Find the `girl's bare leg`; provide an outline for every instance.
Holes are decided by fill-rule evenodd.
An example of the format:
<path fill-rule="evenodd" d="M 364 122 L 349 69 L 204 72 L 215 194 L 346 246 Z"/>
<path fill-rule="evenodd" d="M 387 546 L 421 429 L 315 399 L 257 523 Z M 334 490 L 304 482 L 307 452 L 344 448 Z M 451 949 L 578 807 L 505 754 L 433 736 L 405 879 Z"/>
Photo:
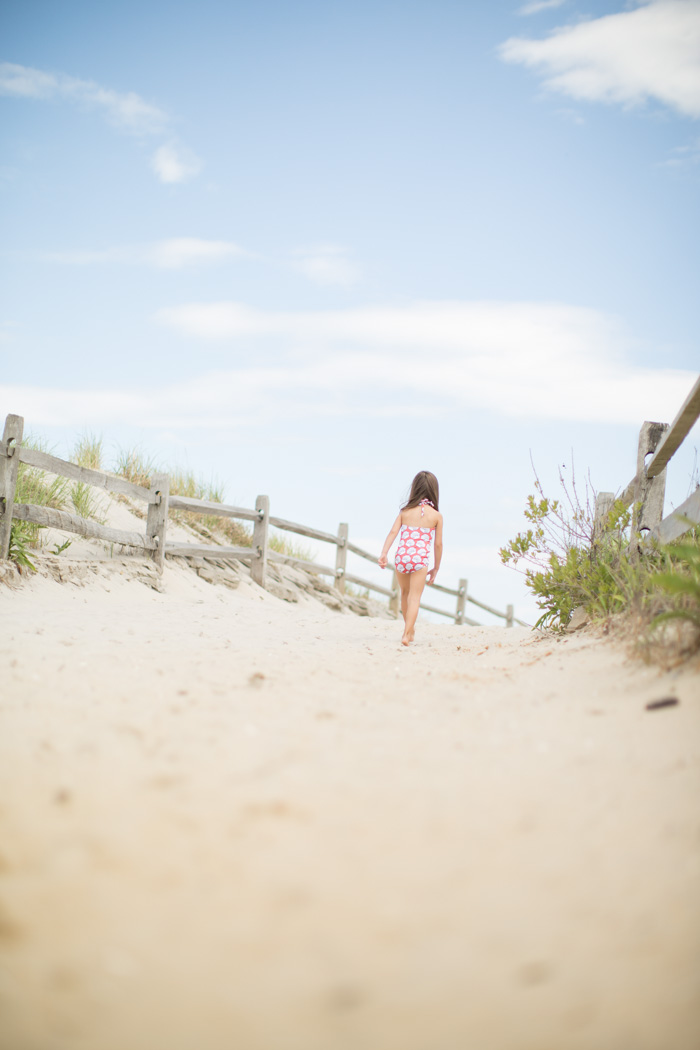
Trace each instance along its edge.
<path fill-rule="evenodd" d="M 413 641 L 415 632 L 415 625 L 418 615 L 420 602 L 427 575 L 427 569 L 420 569 L 408 575 L 409 584 L 406 607 L 404 632 L 402 640 L 402 644 L 407 646 Z"/>
<path fill-rule="evenodd" d="M 404 622 L 406 618 L 406 615 L 410 581 L 410 574 L 408 574 L 397 572 L 400 590 L 400 596 L 401 612 Z"/>

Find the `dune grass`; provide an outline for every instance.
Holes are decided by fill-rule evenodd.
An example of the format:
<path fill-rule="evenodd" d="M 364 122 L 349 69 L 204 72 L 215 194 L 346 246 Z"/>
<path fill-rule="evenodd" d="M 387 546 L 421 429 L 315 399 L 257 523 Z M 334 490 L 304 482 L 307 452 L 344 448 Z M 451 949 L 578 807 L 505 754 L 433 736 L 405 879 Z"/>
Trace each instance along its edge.
<path fill-rule="evenodd" d="M 119 449 L 112 463 L 106 466 L 103 437 L 87 431 L 78 437 L 67 459 L 82 467 L 112 473 L 144 488 L 150 487 L 152 474 L 160 472 L 169 473 L 171 493 L 214 503 L 223 503 L 225 499 L 224 485 L 216 479 L 207 479 L 190 470 L 178 466 L 162 468 L 154 456 L 148 454 L 138 447 Z M 81 517 L 105 522 L 103 494 L 88 484 L 49 474 L 42 470 L 20 463 L 15 502 L 64 509 L 71 507 Z M 239 520 L 211 514 L 171 510 L 170 515 L 173 520 L 191 529 L 204 539 L 225 545 L 246 547 L 252 545 L 252 529 Z M 44 527 L 32 523 L 15 521 L 12 526 L 12 558 L 22 564 L 28 548 L 41 546 L 41 532 Z M 269 536 L 269 548 L 283 555 L 305 561 L 312 561 L 312 553 L 302 544 L 272 532 Z M 23 446 L 57 455 L 42 438 L 30 436 L 23 441 Z M 145 517 L 140 507 L 131 506 L 135 513 Z"/>
<path fill-rule="evenodd" d="M 70 481 L 64 477 L 49 475 L 44 471 L 24 463 L 20 462 L 18 468 L 15 503 L 49 507 L 64 510 L 70 498 Z M 31 522 L 15 521 L 11 527 L 16 547 L 38 547 L 43 526 Z M 30 435 L 25 437 L 22 443 L 23 447 L 55 455 L 54 449 L 48 446 L 44 439 Z"/>
<path fill-rule="evenodd" d="M 72 482 L 70 494 L 73 506 L 77 514 L 83 518 L 96 520 L 103 524 L 106 520 L 102 511 L 102 502 L 98 493 L 92 486 L 83 482 Z M 78 466 L 96 470 L 102 470 L 103 454 L 103 443 L 102 438 L 87 432 L 77 440 L 69 459 Z"/>

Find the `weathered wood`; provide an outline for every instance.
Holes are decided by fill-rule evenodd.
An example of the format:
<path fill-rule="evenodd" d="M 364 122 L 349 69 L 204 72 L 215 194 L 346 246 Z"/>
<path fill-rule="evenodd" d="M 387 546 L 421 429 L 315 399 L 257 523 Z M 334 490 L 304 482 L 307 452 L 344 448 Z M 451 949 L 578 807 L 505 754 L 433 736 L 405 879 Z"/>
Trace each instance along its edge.
<path fill-rule="evenodd" d="M 370 553 L 350 542 L 347 545 L 347 550 L 377 565 L 378 556 Z"/>
<path fill-rule="evenodd" d="M 255 559 L 259 556 L 252 548 L 246 547 L 221 546 L 187 543 L 165 542 L 165 555 L 171 557 L 200 557 L 213 559 L 228 558 L 239 560 Z"/>
<path fill-rule="evenodd" d="M 429 585 L 431 590 L 446 594 L 450 596 L 457 597 L 459 596 L 459 589 L 450 588 L 440 585 L 434 583 Z"/>
<path fill-rule="evenodd" d="M 266 576 L 268 553 L 269 501 L 268 495 L 259 495 L 256 500 L 255 510 L 261 513 L 254 524 L 252 545 L 254 550 L 258 552 L 258 556 L 251 564 L 251 578 L 264 589 Z"/>
<path fill-rule="evenodd" d="M 511 603 L 506 606 L 506 628 L 513 628 L 514 618 L 514 607 Z"/>
<path fill-rule="evenodd" d="M 657 445 L 652 457 L 647 464 L 646 473 L 648 478 L 654 478 L 660 474 L 681 445 L 700 416 L 700 378 L 699 376 L 670 426 Z"/>
<path fill-rule="evenodd" d="M 449 618 L 454 620 L 454 614 L 453 612 L 435 607 L 426 603 L 420 602 L 420 608 L 426 611 L 432 612 Z"/>
<path fill-rule="evenodd" d="M 23 504 L 15 504 L 13 510 L 13 518 L 52 528 L 77 534 L 87 538 L 93 538 L 120 545 L 136 547 L 148 550 L 154 550 L 156 546 L 154 541 L 143 534 L 114 528 L 50 507 Z"/>
<path fill-rule="evenodd" d="M 11 414 L 6 417 L 0 451 L 0 560 L 8 559 L 14 502 L 17 481 L 24 422 L 23 417 Z"/>
<path fill-rule="evenodd" d="M 636 481 L 632 527 L 635 532 L 655 529 L 662 521 L 665 492 L 666 472 L 664 467 L 654 478 L 647 477 L 645 469 L 646 456 L 656 449 L 664 433 L 668 431 L 668 424 L 645 421 L 640 431 L 638 449 Z"/>
<path fill-rule="evenodd" d="M 345 593 L 345 577 L 347 554 L 348 523 L 340 523 L 338 529 L 336 555 L 335 587 L 341 595 Z"/>
<path fill-rule="evenodd" d="M 507 613 L 502 612 L 474 598 L 468 594 L 466 599 L 468 602 L 493 615 L 504 619 L 507 617 Z"/>
<path fill-rule="evenodd" d="M 151 490 L 128 481 L 123 478 L 90 468 L 82 467 L 41 451 L 22 447 L 20 454 L 20 460 L 30 466 L 86 484 L 112 492 L 149 502 L 153 499 Z"/>
<path fill-rule="evenodd" d="M 468 580 L 463 578 L 459 582 L 459 588 L 458 592 L 455 619 L 456 624 L 460 625 L 464 622 L 465 614 L 465 610 L 468 591 Z"/>
<path fill-rule="evenodd" d="M 365 579 L 354 575 L 348 574 L 345 578 L 348 583 L 375 591 L 387 597 L 391 598 L 393 593 L 390 589 L 383 587 Z"/>
<path fill-rule="evenodd" d="M 617 501 L 625 508 L 629 507 L 634 502 L 638 484 L 638 478 L 636 474 L 635 476 L 628 484 L 619 497 L 617 497 Z"/>
<path fill-rule="evenodd" d="M 659 492 L 665 492 L 665 474 L 662 470 L 653 479 L 648 476 L 645 463 L 647 455 L 659 446 L 664 433 L 668 433 L 668 424 L 645 422 L 640 431 L 638 447 L 637 470 L 635 475 L 623 491 L 618 500 L 625 508 L 636 503 L 644 503 L 651 493 L 650 513 L 652 517 L 657 509 L 659 501 L 658 496 Z M 641 521 L 645 521 L 645 515 L 637 513 L 636 517 Z M 640 527 L 635 519 L 632 527 L 638 532 Z M 658 482 L 655 488 L 651 488 L 657 477 L 661 477 L 662 481 Z M 642 524 L 641 528 L 654 528 L 656 523 L 650 526 Z M 661 515 L 663 507 L 663 497 L 661 503 Z"/>
<path fill-rule="evenodd" d="M 296 567 L 318 575 L 326 575 L 335 577 L 335 568 L 323 565 L 303 559 L 281 554 L 277 552 L 270 550 L 268 554 L 268 560 L 277 563 L 282 563 Z"/>
<path fill-rule="evenodd" d="M 162 573 L 164 562 L 168 512 L 169 484 L 169 476 L 164 473 L 155 473 L 151 480 L 151 500 L 148 506 L 147 516 L 146 535 L 154 544 L 152 557 L 159 573 Z"/>
<path fill-rule="evenodd" d="M 660 523 L 652 532 L 652 537 L 661 544 L 669 543 L 683 535 L 696 524 L 700 524 L 700 487 L 694 493 Z"/>
<path fill-rule="evenodd" d="M 183 510 L 195 513 L 253 521 L 260 521 L 260 515 L 257 511 L 225 504 L 191 498 L 173 494 L 169 498 L 169 508 L 175 510 Z"/>
<path fill-rule="evenodd" d="M 305 537 L 335 544 L 337 544 L 338 540 L 337 536 L 277 517 L 269 517 L 269 525 L 279 529 L 296 533 Z"/>
<path fill-rule="evenodd" d="M 593 538 L 594 542 L 600 540 L 605 530 L 605 526 L 608 515 L 615 501 L 615 495 L 611 492 L 599 492 L 596 497 Z"/>

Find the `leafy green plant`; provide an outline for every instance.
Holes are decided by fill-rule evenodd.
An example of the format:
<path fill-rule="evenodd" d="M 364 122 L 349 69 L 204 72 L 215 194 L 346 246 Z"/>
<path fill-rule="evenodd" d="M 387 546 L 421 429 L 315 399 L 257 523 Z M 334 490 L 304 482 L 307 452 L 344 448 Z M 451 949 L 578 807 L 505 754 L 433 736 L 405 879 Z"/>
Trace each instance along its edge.
<path fill-rule="evenodd" d="M 542 613 L 535 626 L 561 629 L 567 624 L 574 609 L 582 606 L 595 617 L 603 617 L 618 611 L 629 601 L 631 580 L 627 568 L 627 551 L 629 544 L 626 533 L 630 522 L 630 512 L 619 502 L 613 506 L 597 530 L 595 526 L 595 492 L 587 479 L 584 498 L 579 497 L 574 470 L 568 483 L 559 471 L 563 498 L 551 499 L 544 494 L 539 478 L 535 475 L 535 494 L 528 497 L 524 515 L 530 526 L 507 543 L 499 552 L 503 564 L 517 567 L 524 560 L 526 583 L 535 596 Z"/>
<path fill-rule="evenodd" d="M 652 583 L 677 600 L 674 608 L 666 610 L 654 618 L 653 627 L 663 622 L 673 619 L 688 620 L 700 629 L 700 546 L 696 539 L 695 543 L 677 544 L 667 549 L 671 562 L 671 570 L 658 573 L 653 578 Z"/>
<path fill-rule="evenodd" d="M 54 555 L 59 555 L 66 549 L 71 546 L 72 541 L 66 540 L 65 542 L 59 545 L 58 542 L 51 551 Z"/>
<path fill-rule="evenodd" d="M 18 566 L 27 568 L 32 571 L 36 571 L 36 567 L 30 559 L 28 549 L 30 542 L 26 527 L 28 523 L 18 521 L 11 524 L 9 550 L 8 555 L 10 560 L 14 561 Z"/>

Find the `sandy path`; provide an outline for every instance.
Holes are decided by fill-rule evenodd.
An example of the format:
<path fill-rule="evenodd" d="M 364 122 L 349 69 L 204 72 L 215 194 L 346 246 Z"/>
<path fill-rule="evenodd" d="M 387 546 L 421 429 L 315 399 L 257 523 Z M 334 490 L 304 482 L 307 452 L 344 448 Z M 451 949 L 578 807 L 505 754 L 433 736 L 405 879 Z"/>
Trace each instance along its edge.
<path fill-rule="evenodd" d="M 2 691 L 0 716 L 0 1045 L 5 1050 L 356 1050 L 695 1050 L 700 1030 L 700 676 L 670 676 L 630 663 L 614 645 L 590 638 L 538 639 L 526 631 L 421 624 L 415 649 L 400 650 L 396 623 L 336 614 L 309 601 L 294 607 L 257 592 L 229 592 L 170 568 L 164 595 L 117 577 L 82 588 L 38 580 L 19 593 L 0 591 Z M 643 704 L 672 692 L 681 705 L 652 713 Z"/>

